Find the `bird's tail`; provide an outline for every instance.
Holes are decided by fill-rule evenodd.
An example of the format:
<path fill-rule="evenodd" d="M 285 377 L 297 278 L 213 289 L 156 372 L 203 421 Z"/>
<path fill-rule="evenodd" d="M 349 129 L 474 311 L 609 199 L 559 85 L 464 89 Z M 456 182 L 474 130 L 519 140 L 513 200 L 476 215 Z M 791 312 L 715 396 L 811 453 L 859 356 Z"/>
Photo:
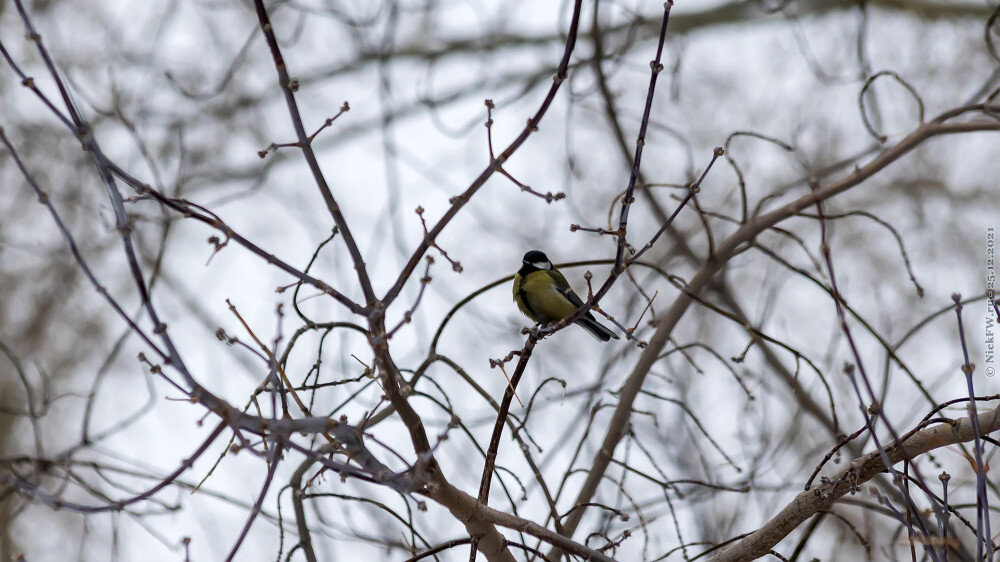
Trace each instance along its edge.
<path fill-rule="evenodd" d="M 619 336 L 609 329 L 598 322 L 592 315 L 588 313 L 575 322 L 586 330 L 592 335 L 601 341 L 606 342 L 613 338 L 614 339 L 620 339 Z"/>

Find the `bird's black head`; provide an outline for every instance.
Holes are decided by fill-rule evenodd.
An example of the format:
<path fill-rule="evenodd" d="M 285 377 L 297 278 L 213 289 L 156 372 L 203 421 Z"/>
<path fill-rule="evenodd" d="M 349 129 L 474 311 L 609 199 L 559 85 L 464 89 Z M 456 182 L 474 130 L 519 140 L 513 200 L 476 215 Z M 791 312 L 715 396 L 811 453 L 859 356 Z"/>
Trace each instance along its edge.
<path fill-rule="evenodd" d="M 532 250 L 524 254 L 522 261 L 523 265 L 522 270 L 524 272 L 529 272 L 542 269 L 549 270 L 553 268 L 552 264 L 548 258 L 543 252 L 536 250 Z"/>

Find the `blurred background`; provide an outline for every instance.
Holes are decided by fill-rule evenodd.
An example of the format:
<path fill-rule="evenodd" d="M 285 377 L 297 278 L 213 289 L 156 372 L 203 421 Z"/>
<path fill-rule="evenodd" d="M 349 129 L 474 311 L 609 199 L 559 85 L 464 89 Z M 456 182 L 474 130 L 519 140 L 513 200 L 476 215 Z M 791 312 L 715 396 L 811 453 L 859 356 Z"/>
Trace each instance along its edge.
<path fill-rule="evenodd" d="M 628 233 L 632 247 L 645 245 L 712 159 L 713 147 L 725 147 L 695 199 L 638 265 L 619 280 L 600 306 L 643 341 L 714 247 L 744 221 L 844 177 L 935 115 L 991 100 L 1000 84 L 993 2 L 934 0 L 811 1 L 676 2 L 671 16 Z M 768 230 L 728 263 L 677 326 L 636 401 L 630 427 L 593 501 L 614 509 L 590 508 L 574 538 L 621 560 L 684 560 L 761 525 L 797 494 L 838 438 L 862 428 L 865 418 L 843 364 L 855 361 L 837 319 L 814 207 Z M 267 2 L 310 134 L 349 105 L 313 142 L 320 164 L 364 255 L 377 294 L 389 289 L 424 233 L 416 208 L 431 225 L 490 163 L 485 99 L 493 100 L 492 143 L 499 155 L 543 101 L 563 52 L 573 3 L 518 1 L 300 1 Z M 432 435 L 448 432 L 435 454 L 453 485 L 475 495 L 486 447 L 506 380 L 489 362 L 523 346 L 526 320 L 512 303 L 508 282 L 463 300 L 517 270 L 525 250 L 543 249 L 555 263 L 605 260 L 562 269 L 580 295 L 603 281 L 616 252 L 616 240 L 569 226 L 614 229 L 629 176 L 663 9 L 662 2 L 587 1 L 567 77 L 538 129 L 503 168 L 536 191 L 566 194 L 550 204 L 496 173 L 439 236 L 433 258 L 429 283 L 411 319 L 391 340 L 394 360 L 405 372 L 436 356 L 410 399 Z M 290 146 L 296 136 L 251 2 L 156 0 L 141 2 L 25 1 L 25 6 L 72 97 L 110 160 L 164 194 L 198 203 L 264 250 L 360 300 L 353 264 L 332 223 L 301 152 Z M 95 292 L 8 150 L 0 155 L 0 470 L 29 479 L 46 493 L 93 506 L 137 494 L 179 466 L 209 434 L 205 411 L 136 358 L 149 350 Z M 826 203 L 828 239 L 860 358 L 894 428 L 905 433 L 938 404 L 968 395 L 952 292 L 968 300 L 963 315 L 977 396 L 998 393 L 997 378 L 987 376 L 987 235 L 1000 225 L 1000 145 L 994 132 L 933 137 L 878 174 Z M 312 411 L 357 422 L 384 404 L 366 337 L 348 328 L 294 333 L 309 322 L 365 321 L 232 242 L 217 250 L 212 229 L 138 196 L 128 206 L 145 280 L 180 352 L 200 384 L 241 408 L 270 372 L 257 353 L 217 339 L 218 330 L 252 343 L 227 298 L 261 341 L 291 347 L 284 370 L 308 392 Z M 90 515 L 59 508 L 0 483 L 0 558 L 27 560 L 222 560 L 235 542 L 265 479 L 266 465 L 250 453 L 228 454 L 226 433 L 173 486 L 122 511 Z M 503 435 L 491 505 L 545 525 L 549 509 L 520 443 L 524 443 L 562 514 L 570 509 L 601 441 L 620 388 L 643 349 L 631 341 L 598 342 L 571 326 L 538 344 L 513 406 L 520 442 Z M 11 0 L 0 0 L 0 40 L 10 60 L 0 68 L 0 125 L 35 180 L 46 190 L 94 273 L 136 321 L 148 328 L 101 178 L 79 140 L 16 76 L 11 60 L 52 100 L 60 97 Z M 403 560 L 466 532 L 445 509 L 428 501 L 428 510 L 384 488 L 313 468 L 305 473 L 312 540 L 321 560 Z M 866 488 L 794 532 L 775 551 L 802 560 L 910 559 L 906 527 Z M 288 452 L 237 560 L 301 560 L 289 483 L 303 457 Z M 950 446 L 918 460 L 919 472 L 939 495 L 938 473 L 950 472 L 951 505 L 976 525 L 975 480 L 968 447 Z M 383 462 L 400 471 L 413 453 L 405 427 L 395 415 L 371 430 Z M 866 433 L 841 450 L 820 474 L 830 474 L 875 445 Z M 419 296 L 422 265 L 387 314 L 393 326 Z M 440 560 L 468 560 L 468 546 L 438 554 Z M 966 555 L 974 551 L 974 532 L 958 532 Z M 545 550 L 536 539 L 509 531 L 508 538 Z M 967 412 L 963 401 L 938 415 L 958 418 Z M 875 484 L 890 499 L 895 488 L 884 478 Z M 259 410 L 270 416 L 270 398 L 262 394 Z M 932 505 L 915 492 L 918 509 Z"/>

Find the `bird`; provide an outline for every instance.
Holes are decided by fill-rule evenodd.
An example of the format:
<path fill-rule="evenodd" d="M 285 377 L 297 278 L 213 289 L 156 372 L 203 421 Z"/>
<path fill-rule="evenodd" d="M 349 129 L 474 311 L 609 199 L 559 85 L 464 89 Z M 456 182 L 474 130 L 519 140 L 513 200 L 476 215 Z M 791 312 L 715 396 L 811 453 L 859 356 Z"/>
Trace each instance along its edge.
<path fill-rule="evenodd" d="M 513 299 L 522 313 L 533 321 L 540 324 L 557 322 L 571 315 L 584 304 L 581 298 L 575 293 L 566 279 L 553 265 L 545 253 L 533 249 L 523 255 L 522 266 L 514 276 L 513 285 Z M 601 341 L 606 342 L 613 338 L 620 339 L 613 331 L 599 323 L 589 311 L 574 322 Z"/>

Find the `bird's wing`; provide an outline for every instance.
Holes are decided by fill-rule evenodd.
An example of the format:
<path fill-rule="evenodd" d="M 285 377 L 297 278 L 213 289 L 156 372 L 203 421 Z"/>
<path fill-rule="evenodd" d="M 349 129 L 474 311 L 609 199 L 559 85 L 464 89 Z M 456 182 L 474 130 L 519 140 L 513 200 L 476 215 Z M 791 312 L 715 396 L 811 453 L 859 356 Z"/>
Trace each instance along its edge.
<path fill-rule="evenodd" d="M 558 271 L 553 269 L 545 271 L 554 279 L 557 290 L 576 307 L 581 307 L 584 303 L 580 297 L 573 290 L 564 276 Z"/>

